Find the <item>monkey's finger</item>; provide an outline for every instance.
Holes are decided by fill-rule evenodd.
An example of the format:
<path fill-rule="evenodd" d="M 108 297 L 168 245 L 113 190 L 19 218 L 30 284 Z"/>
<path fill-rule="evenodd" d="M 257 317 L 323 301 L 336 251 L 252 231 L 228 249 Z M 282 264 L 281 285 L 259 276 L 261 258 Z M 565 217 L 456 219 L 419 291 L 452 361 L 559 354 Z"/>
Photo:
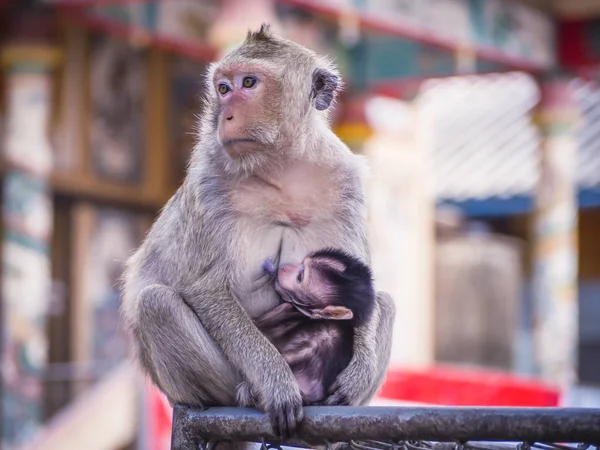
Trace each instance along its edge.
<path fill-rule="evenodd" d="M 279 422 L 280 424 L 279 418 L 277 412 L 273 413 L 270 413 L 269 416 L 274 435 L 278 437 L 281 437 L 281 432 Z"/>
<path fill-rule="evenodd" d="M 340 384 L 337 380 L 333 382 L 327 391 L 328 396 L 332 396 L 336 394 L 339 390 L 340 386 Z"/>
<path fill-rule="evenodd" d="M 282 420 L 282 436 L 284 439 L 288 439 L 291 437 L 292 433 L 293 425 L 291 421 L 290 422 L 289 412 L 287 408 L 283 411 L 283 413 L 281 418 Z"/>
<path fill-rule="evenodd" d="M 337 398 L 335 394 L 328 396 L 325 400 L 324 404 L 328 406 L 336 406 L 337 402 Z"/>
<path fill-rule="evenodd" d="M 289 437 L 288 427 L 287 422 L 287 415 L 284 407 L 278 407 L 271 415 L 271 422 L 274 434 L 280 438 L 285 438 Z"/>
<path fill-rule="evenodd" d="M 292 409 L 288 418 L 288 426 L 290 429 L 290 436 L 294 436 L 297 432 L 298 426 L 303 420 L 304 416 L 304 411 L 302 405 L 295 405 Z"/>
<path fill-rule="evenodd" d="M 293 405 L 294 406 L 282 407 L 278 415 L 275 427 L 278 429 L 277 436 L 284 439 L 288 439 L 295 435 L 299 421 L 301 421 L 303 417 L 303 411 L 301 406 Z"/>
<path fill-rule="evenodd" d="M 283 438 L 289 439 L 296 430 L 296 426 L 292 412 L 293 408 L 289 407 L 283 409 L 283 413 L 281 418 L 282 426 Z"/>
<path fill-rule="evenodd" d="M 328 406 L 348 406 L 351 404 L 350 403 L 348 398 L 349 397 L 339 390 L 335 392 L 326 399 L 325 404 Z"/>
<path fill-rule="evenodd" d="M 338 406 L 339 401 L 336 395 L 335 395 L 328 397 L 325 402 L 325 405 L 330 406 Z"/>
<path fill-rule="evenodd" d="M 342 388 L 342 384 L 340 380 L 336 380 L 330 387 L 327 392 L 328 396 L 328 405 L 333 406 L 338 406 L 336 405 L 344 406 L 349 404 L 349 399 L 348 397 Z"/>

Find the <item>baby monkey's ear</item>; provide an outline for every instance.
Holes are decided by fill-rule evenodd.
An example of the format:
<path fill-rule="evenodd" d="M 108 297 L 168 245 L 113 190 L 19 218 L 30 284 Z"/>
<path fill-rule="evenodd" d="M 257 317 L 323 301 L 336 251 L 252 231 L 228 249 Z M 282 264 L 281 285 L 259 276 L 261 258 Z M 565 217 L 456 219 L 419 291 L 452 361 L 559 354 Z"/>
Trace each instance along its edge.
<path fill-rule="evenodd" d="M 312 310 L 312 318 L 315 319 L 340 320 L 349 320 L 353 318 L 353 312 L 349 309 L 345 307 L 341 306 L 335 306 L 329 305 L 322 309 L 318 310 Z"/>
<path fill-rule="evenodd" d="M 319 68 L 313 72 L 311 93 L 310 98 L 315 101 L 315 108 L 320 111 L 325 110 L 330 107 L 337 91 L 340 85 L 339 77 L 335 74 L 325 69 Z"/>

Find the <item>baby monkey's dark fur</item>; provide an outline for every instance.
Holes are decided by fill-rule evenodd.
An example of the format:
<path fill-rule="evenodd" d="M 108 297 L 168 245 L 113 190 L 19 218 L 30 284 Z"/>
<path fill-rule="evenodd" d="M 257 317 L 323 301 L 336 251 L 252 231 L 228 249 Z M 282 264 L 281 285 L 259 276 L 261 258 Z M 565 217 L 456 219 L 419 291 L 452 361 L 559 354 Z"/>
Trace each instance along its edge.
<path fill-rule="evenodd" d="M 306 406 L 323 404 L 328 390 L 338 376 L 349 364 L 352 358 L 354 329 L 368 321 L 374 309 L 376 295 L 370 268 L 359 259 L 337 249 L 327 248 L 310 254 L 304 261 L 304 265 L 294 266 L 293 278 L 303 274 L 304 267 L 311 266 L 310 280 L 303 286 L 299 281 L 296 286 L 285 287 L 283 282 L 277 284 L 277 288 L 283 298 L 284 302 L 256 319 L 255 323 L 261 332 L 275 345 L 291 368 L 299 384 Z"/>

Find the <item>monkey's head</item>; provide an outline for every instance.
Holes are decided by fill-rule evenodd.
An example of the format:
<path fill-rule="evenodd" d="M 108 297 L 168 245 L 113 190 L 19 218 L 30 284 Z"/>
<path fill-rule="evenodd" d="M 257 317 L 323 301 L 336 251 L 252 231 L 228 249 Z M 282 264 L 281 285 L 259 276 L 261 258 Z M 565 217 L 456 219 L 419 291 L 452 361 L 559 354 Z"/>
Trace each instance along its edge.
<path fill-rule="evenodd" d="M 285 301 L 293 303 L 301 312 L 314 319 L 352 320 L 354 325 L 360 325 L 370 316 L 375 302 L 375 291 L 370 268 L 360 260 L 338 249 L 324 249 L 308 255 L 299 265 L 283 265 L 278 270 L 275 287 Z"/>
<path fill-rule="evenodd" d="M 262 25 L 258 32 L 249 32 L 245 41 L 220 61 L 210 66 L 207 78 L 210 130 L 216 133 L 216 138 L 222 150 L 230 157 L 230 161 L 249 170 L 277 161 L 295 151 L 304 152 L 311 135 L 320 122 L 327 124 L 327 112 L 341 86 L 341 80 L 334 66 L 308 49 L 272 34 L 268 25 Z"/>

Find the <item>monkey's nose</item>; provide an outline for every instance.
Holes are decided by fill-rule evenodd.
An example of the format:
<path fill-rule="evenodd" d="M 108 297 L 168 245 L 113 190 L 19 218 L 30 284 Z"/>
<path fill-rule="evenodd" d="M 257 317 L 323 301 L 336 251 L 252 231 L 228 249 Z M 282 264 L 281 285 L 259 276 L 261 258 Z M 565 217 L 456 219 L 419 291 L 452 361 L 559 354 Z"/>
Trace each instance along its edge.
<path fill-rule="evenodd" d="M 226 120 L 231 121 L 233 118 L 232 114 L 231 116 L 227 117 Z"/>

